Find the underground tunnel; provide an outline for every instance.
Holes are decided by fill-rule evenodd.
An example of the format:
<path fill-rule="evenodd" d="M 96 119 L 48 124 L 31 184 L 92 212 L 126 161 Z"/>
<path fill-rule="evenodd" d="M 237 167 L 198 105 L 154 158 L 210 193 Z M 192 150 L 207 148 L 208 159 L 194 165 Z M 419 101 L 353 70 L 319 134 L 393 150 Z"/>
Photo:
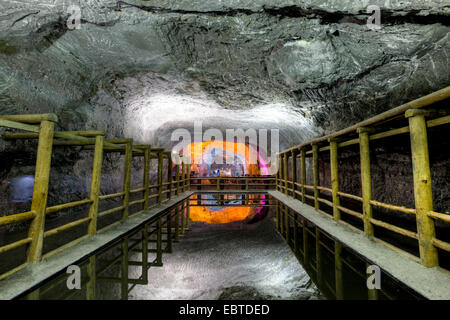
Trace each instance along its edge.
<path fill-rule="evenodd" d="M 202 0 L 82 0 L 2 0 L 0 10 L 0 300 L 292 300 L 395 300 L 450 299 L 450 204 L 449 115 L 450 80 L 449 1 L 385 0 Z"/>

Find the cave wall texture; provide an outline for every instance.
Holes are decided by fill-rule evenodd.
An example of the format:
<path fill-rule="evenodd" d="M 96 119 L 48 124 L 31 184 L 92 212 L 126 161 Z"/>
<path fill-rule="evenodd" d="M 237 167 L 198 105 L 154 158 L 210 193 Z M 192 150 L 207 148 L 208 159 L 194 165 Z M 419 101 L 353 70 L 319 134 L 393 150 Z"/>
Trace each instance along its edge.
<path fill-rule="evenodd" d="M 55 112 L 60 118 L 58 130 L 107 130 L 109 138 L 126 136 L 153 146 L 170 147 L 170 132 L 177 127 L 191 128 L 195 120 L 201 119 L 205 128 L 280 128 L 281 149 L 304 142 L 316 136 L 334 131 L 449 85 L 449 15 L 450 1 L 399 0 L 197 0 L 151 0 L 147 1 L 87 0 L 78 1 L 62 0 L 1 0 L 0 5 L 0 114 L 40 113 Z M 64 182 L 67 175 L 79 187 L 79 196 L 87 192 L 89 185 L 90 156 L 65 147 L 53 157 L 59 168 L 52 171 L 53 187 L 51 195 L 62 202 L 69 197 Z M 35 144 L 26 142 L 5 142 L 0 139 L 2 208 L 7 207 L 7 185 L 12 177 L 33 173 L 34 157 L 26 150 L 34 150 Z M 365 11 L 370 4 L 382 7 L 382 29 L 370 30 L 365 23 L 370 15 Z M 107 159 L 105 167 L 111 178 L 104 183 L 107 189 L 121 184 L 120 178 L 112 178 L 121 169 L 117 161 Z M 72 14 L 68 12 L 69 5 L 77 5 L 81 10 L 81 29 L 70 30 L 66 24 Z M 395 163 L 399 168 L 404 166 L 400 160 Z"/>

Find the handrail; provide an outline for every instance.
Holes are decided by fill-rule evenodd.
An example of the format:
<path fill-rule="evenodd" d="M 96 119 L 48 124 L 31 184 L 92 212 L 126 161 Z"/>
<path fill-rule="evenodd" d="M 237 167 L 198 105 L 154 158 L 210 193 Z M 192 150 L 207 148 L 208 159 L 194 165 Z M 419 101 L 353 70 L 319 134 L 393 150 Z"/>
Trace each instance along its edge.
<path fill-rule="evenodd" d="M 106 131 L 55 131 L 54 126 L 58 119 L 55 114 L 0 116 L 0 126 L 24 131 L 28 133 L 5 132 L 4 138 L 9 140 L 26 139 L 38 139 L 38 146 L 35 179 L 31 211 L 0 217 L 0 226 L 31 220 L 29 235 L 25 238 L 0 248 L 0 254 L 27 244 L 27 263 L 16 267 L 0 276 L 0 280 L 11 275 L 30 263 L 38 263 L 59 253 L 111 226 L 100 229 L 96 226 L 99 218 L 122 210 L 122 220 L 141 213 L 150 208 L 167 201 L 173 196 L 192 188 L 215 187 L 220 191 L 222 186 L 240 186 L 244 191 L 253 186 L 271 189 L 275 186 L 279 190 L 295 198 L 300 197 L 304 203 L 308 199 L 313 201 L 317 210 L 321 213 L 320 204 L 332 207 L 334 220 L 343 222 L 340 217 L 341 212 L 354 216 L 364 223 L 364 231 L 367 236 L 373 237 L 373 225 L 385 228 L 411 238 L 418 239 L 422 264 L 427 267 L 437 266 L 437 249 L 449 250 L 450 244 L 438 239 L 430 225 L 435 220 L 450 222 L 449 215 L 435 212 L 432 207 L 420 205 L 427 199 L 417 197 L 415 208 L 407 208 L 377 201 L 369 197 L 370 183 L 369 141 L 409 133 L 412 138 L 413 158 L 416 153 L 428 154 L 427 143 L 423 129 L 450 123 L 450 117 L 445 112 L 435 114 L 424 109 L 431 104 L 448 99 L 450 95 L 450 86 L 441 90 L 334 133 L 288 149 L 280 153 L 280 169 L 277 176 L 215 177 L 191 177 L 189 164 L 174 165 L 169 152 L 163 149 L 133 144 L 133 139 L 117 139 L 105 140 Z M 47 207 L 47 200 L 52 149 L 58 145 L 71 146 L 82 146 L 82 150 L 90 150 L 94 151 L 91 190 L 89 198 L 59 205 Z M 340 191 L 337 179 L 333 179 L 331 188 L 319 185 L 318 176 L 318 157 L 320 152 L 330 151 L 332 167 L 332 177 L 336 178 L 337 170 L 336 161 L 337 149 L 356 144 L 360 145 L 363 185 L 362 196 L 348 194 Z M 104 152 L 116 152 L 125 155 L 124 178 L 123 191 L 114 194 L 100 195 L 100 184 Z M 373 206 L 413 215 L 417 219 L 419 227 L 417 233 L 373 218 L 372 213 Z M 49 230 L 44 230 L 46 215 L 87 204 L 89 205 L 89 216 Z M 87 224 L 87 234 L 44 255 L 42 251 L 44 239 L 83 224 Z M 302 179 L 300 184 L 296 178 L 297 172 L 293 170 L 292 179 L 288 179 L 288 157 L 300 158 L 302 165 L 307 155 L 312 155 L 313 161 L 314 185 L 307 185 L 305 178 L 305 165 L 301 166 Z M 131 190 L 131 174 L 133 157 L 144 157 L 143 186 Z M 401 117 L 406 113 L 409 125 L 384 131 L 369 129 Z M 364 207 L 361 214 L 340 204 L 340 197 L 357 201 Z M 120 206 L 103 211 L 98 210 L 100 201 L 119 198 Z M 157 184 L 150 185 L 150 161 L 156 159 L 158 163 Z M 414 185 L 416 190 L 424 191 L 424 197 L 428 197 L 432 186 L 421 186 L 415 168 Z M 416 170 L 429 169 L 429 163 L 418 162 L 414 157 Z M 320 197 L 320 191 L 331 192 L 332 201 Z M 139 211 L 129 214 L 130 206 L 142 205 Z M 169 162 L 167 175 L 163 171 L 163 162 L 166 158 Z M 192 184 L 192 179 L 202 182 L 210 180 L 210 184 Z M 143 198 L 129 200 L 130 196 L 141 193 Z M 351 133 L 356 133 L 358 137 L 346 136 Z M 174 166 L 176 174 L 171 174 Z M 305 149 L 312 145 L 312 150 Z M 164 181 L 163 176 L 167 177 L 168 181 Z M 150 205 L 150 199 L 155 202 Z"/>
<path fill-rule="evenodd" d="M 301 196 L 301 201 L 312 200 L 317 211 L 321 214 L 320 203 L 332 208 L 332 219 L 344 223 L 341 217 L 341 212 L 355 217 L 363 223 L 365 236 L 374 237 L 374 225 L 413 239 L 417 240 L 420 253 L 420 262 L 427 267 L 433 267 L 438 265 L 437 249 L 449 251 L 450 244 L 436 238 L 433 219 L 450 223 L 450 215 L 433 211 L 431 193 L 431 181 L 428 151 L 427 128 L 439 126 L 450 123 L 450 109 L 441 110 L 427 109 L 433 104 L 450 98 L 450 86 L 438 91 L 400 106 L 344 129 L 285 150 L 279 153 L 279 171 L 277 175 L 277 190 L 295 198 Z M 415 195 L 415 208 L 410 208 L 378 201 L 372 198 L 370 167 L 370 141 L 406 133 L 410 134 L 413 168 L 413 176 Z M 345 193 L 339 190 L 338 159 L 337 155 L 339 148 L 358 144 L 360 148 L 361 170 L 361 196 Z M 417 221 L 417 233 L 371 217 L 373 207 L 378 207 L 386 210 L 413 215 Z M 319 185 L 319 169 L 318 162 L 319 152 L 330 151 L 331 183 L 331 188 Z M 305 159 L 307 155 L 312 155 L 314 183 L 312 186 L 306 184 L 306 168 Z M 362 205 L 363 212 L 358 212 L 352 209 L 346 208 L 341 204 L 341 197 L 356 201 Z M 320 191 L 331 192 L 332 201 L 320 197 Z M 301 183 L 297 182 L 297 159 L 300 159 Z M 408 122 L 408 126 L 401 126 L 400 120 L 387 125 L 390 121 L 397 120 L 403 117 Z M 315 194 L 307 194 L 305 190 L 311 190 Z M 289 166 L 289 158 L 295 159 Z M 292 168 L 291 179 L 288 172 Z M 355 132 L 359 137 L 350 134 Z"/>
<path fill-rule="evenodd" d="M 35 182 L 32 203 L 32 211 L 0 217 L 0 226 L 31 220 L 28 237 L 6 245 L 0 248 L 0 254 L 28 244 L 27 257 L 27 262 L 0 275 L 0 280 L 8 277 L 31 263 L 38 263 L 43 259 L 47 259 L 57 254 L 114 225 L 114 223 L 100 229 L 96 226 L 98 219 L 115 212 L 122 211 L 122 220 L 141 213 L 150 208 L 149 200 L 156 199 L 155 206 L 167 200 L 174 194 L 187 190 L 190 185 L 190 166 L 184 164 L 178 167 L 182 174 L 177 174 L 177 178 L 168 183 L 162 181 L 162 161 L 167 158 L 171 161 L 170 153 L 161 148 L 153 149 L 145 145 L 133 145 L 133 139 L 117 139 L 105 140 L 106 131 L 54 131 L 54 124 L 59 120 L 55 114 L 44 114 L 42 115 L 24 115 L 0 116 L 0 126 L 25 132 L 4 132 L 3 138 L 8 140 L 31 139 L 38 139 L 38 152 L 36 164 Z M 51 206 L 46 206 L 48 191 L 52 149 L 56 146 L 83 146 L 82 150 L 94 150 L 91 190 L 89 198 Z M 117 152 L 125 155 L 124 178 L 123 191 L 114 194 L 100 195 L 100 184 L 104 152 Z M 46 215 L 89 204 L 89 216 L 48 230 L 44 230 Z M 84 224 L 88 225 L 86 234 L 43 255 L 42 250 L 45 239 Z M 143 186 L 131 190 L 131 164 L 133 157 L 144 157 Z M 157 158 L 160 178 L 156 185 L 150 185 L 150 160 Z M 121 205 L 104 211 L 99 211 L 99 201 L 121 198 Z M 129 208 L 139 205 L 142 207 L 139 211 L 129 214 Z M 130 201 L 130 196 L 142 193 L 142 198 Z M 167 199 L 163 199 L 163 189 L 166 185 L 169 189 L 164 192 Z M 150 190 L 157 189 L 155 194 L 150 194 Z M 172 172 L 171 165 L 168 171 Z"/>
<path fill-rule="evenodd" d="M 397 107 L 380 114 L 376 116 L 360 122 L 354 125 L 336 132 L 313 140 L 285 150 L 281 153 L 286 153 L 313 144 L 326 141 L 353 132 L 357 131 L 358 128 L 369 127 L 386 120 L 403 116 L 408 109 L 420 109 L 430 105 L 450 98 L 450 86 L 440 90 Z"/>
<path fill-rule="evenodd" d="M 30 212 L 26 212 L 13 215 L 3 216 L 5 217 L 0 217 L 0 226 L 8 225 L 10 224 L 17 223 L 33 219 L 36 215 L 37 214 L 33 211 L 28 211 Z"/>
<path fill-rule="evenodd" d="M 68 203 L 58 205 L 50 207 L 47 207 L 46 211 L 46 215 L 47 214 L 55 213 L 69 208 L 72 208 L 80 206 L 87 204 L 90 204 L 94 201 L 91 199 L 84 199 L 82 200 L 76 201 Z"/>
<path fill-rule="evenodd" d="M 265 176 L 257 177 L 253 176 L 237 177 L 221 177 L 213 176 L 211 177 L 190 177 L 189 186 L 197 189 L 195 190 L 216 190 L 218 191 L 223 190 L 225 191 L 230 189 L 226 187 L 238 187 L 244 190 L 250 190 L 250 188 L 257 189 L 271 189 L 276 186 L 276 176 Z"/>

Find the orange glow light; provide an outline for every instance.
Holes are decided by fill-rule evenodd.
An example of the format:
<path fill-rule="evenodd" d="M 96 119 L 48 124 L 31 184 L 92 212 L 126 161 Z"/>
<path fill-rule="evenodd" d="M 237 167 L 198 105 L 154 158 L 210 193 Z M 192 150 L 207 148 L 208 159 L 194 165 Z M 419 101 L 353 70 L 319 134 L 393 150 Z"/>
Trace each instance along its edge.
<path fill-rule="evenodd" d="M 213 152 L 220 149 L 219 156 L 222 156 L 223 163 L 226 163 L 226 159 L 230 156 L 240 160 L 237 163 L 242 175 L 256 175 L 266 174 L 267 168 L 260 166 L 261 162 L 259 158 L 259 154 L 251 147 L 246 144 L 234 142 L 228 145 L 228 150 L 225 141 L 208 141 L 206 142 L 193 142 L 187 147 L 186 152 L 191 155 L 191 170 L 199 176 L 214 176 L 211 173 L 211 166 L 206 164 L 204 159 L 210 157 Z M 192 221 L 199 221 L 214 224 L 222 224 L 251 219 L 263 208 L 259 207 L 224 207 L 218 210 L 221 207 L 208 207 L 207 205 L 203 207 L 190 207 L 190 216 Z M 249 164 L 250 152 L 254 152 L 257 157 L 257 164 Z M 230 168 L 227 168 L 220 172 L 220 176 L 231 176 Z M 202 180 L 202 183 L 209 184 L 210 181 Z M 251 194 L 250 199 L 254 197 Z"/>

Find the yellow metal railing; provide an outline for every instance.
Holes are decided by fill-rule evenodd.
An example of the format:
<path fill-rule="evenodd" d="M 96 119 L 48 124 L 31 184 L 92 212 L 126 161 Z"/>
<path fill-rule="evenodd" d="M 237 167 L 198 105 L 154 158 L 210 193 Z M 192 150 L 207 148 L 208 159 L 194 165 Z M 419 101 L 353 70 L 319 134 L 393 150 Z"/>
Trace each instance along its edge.
<path fill-rule="evenodd" d="M 190 166 L 182 164 L 181 169 L 177 166 L 177 177 L 173 181 L 172 172 L 172 166 L 170 154 L 162 149 L 151 149 L 150 146 L 134 145 L 132 139 L 123 139 L 105 140 L 105 131 L 75 131 L 57 132 L 54 128 L 58 120 L 55 114 L 40 114 L 36 115 L 22 115 L 0 116 L 0 126 L 26 132 L 5 132 L 3 137 L 8 140 L 27 139 L 38 139 L 38 145 L 31 211 L 0 217 L 0 226 L 14 224 L 31 220 L 27 238 L 0 246 L 0 255 L 23 246 L 27 246 L 26 262 L 0 275 L 0 280 L 5 278 L 22 269 L 30 263 L 38 263 L 74 246 L 87 238 L 105 230 L 125 219 L 141 213 L 150 208 L 170 199 L 172 195 L 188 190 Z M 94 151 L 91 185 L 89 198 L 48 207 L 47 203 L 52 153 L 54 146 L 82 146 L 82 150 L 90 150 Z M 114 194 L 100 195 L 100 185 L 104 152 L 116 152 L 125 155 L 123 191 Z M 89 213 L 87 217 L 59 226 L 49 230 L 45 230 L 45 217 L 49 214 L 76 207 L 89 205 Z M 82 225 L 88 225 L 86 234 L 43 255 L 43 247 L 45 239 Z M 144 157 L 143 187 L 131 190 L 132 161 L 134 157 Z M 122 219 L 100 229 L 97 225 L 99 219 L 115 212 L 122 212 Z M 114 208 L 99 212 L 99 203 L 103 200 L 122 198 L 121 204 Z M 150 162 L 153 158 L 158 160 L 158 183 L 150 186 Z M 163 183 L 163 162 L 165 158 L 169 158 L 168 183 Z M 139 205 L 143 206 L 141 210 L 130 215 L 130 208 Z M 142 198 L 130 202 L 130 196 L 142 193 Z M 153 205 L 149 205 L 150 199 L 157 199 Z M 157 190 L 151 194 L 150 190 Z"/>
<path fill-rule="evenodd" d="M 277 190 L 306 203 L 308 199 L 313 202 L 316 210 L 323 213 L 322 205 L 328 206 L 332 211 L 333 220 L 355 227 L 341 220 L 341 212 L 357 218 L 363 223 L 363 231 L 367 236 L 382 241 L 374 236 L 374 226 L 380 227 L 403 236 L 417 240 L 420 254 L 420 262 L 427 267 L 433 267 L 438 265 L 438 248 L 450 252 L 450 244 L 436 238 L 434 220 L 439 220 L 443 222 L 450 222 L 450 215 L 433 211 L 432 191 L 427 132 L 429 128 L 450 124 L 450 110 L 445 102 L 450 96 L 450 87 L 441 90 L 393 109 L 338 132 L 314 140 L 281 152 L 279 158 L 280 169 L 277 175 Z M 370 156 L 370 142 L 409 133 L 410 138 L 412 159 L 415 208 L 408 208 L 378 201 L 372 198 L 372 186 Z M 339 191 L 339 174 L 338 151 L 346 147 L 359 144 L 361 179 L 361 196 L 346 193 Z M 416 221 L 417 232 L 373 218 L 372 211 L 374 207 L 381 208 L 414 216 Z M 322 152 L 329 152 L 331 187 L 319 186 L 319 157 Z M 306 160 L 308 156 L 312 157 L 313 185 L 306 185 Z M 342 198 L 351 199 L 360 203 L 362 207 L 362 212 L 344 207 L 341 203 Z M 286 229 L 283 225 L 284 218 L 283 211 L 277 210 L 278 229 L 286 233 Z M 331 201 L 320 196 L 320 192 L 329 193 Z M 300 165 L 300 180 L 297 176 L 297 163 L 299 159 Z M 403 252 L 396 246 L 383 242 L 395 250 Z M 430 109 L 442 101 L 438 109 Z M 289 168 L 291 171 L 291 180 L 289 176 Z"/>

